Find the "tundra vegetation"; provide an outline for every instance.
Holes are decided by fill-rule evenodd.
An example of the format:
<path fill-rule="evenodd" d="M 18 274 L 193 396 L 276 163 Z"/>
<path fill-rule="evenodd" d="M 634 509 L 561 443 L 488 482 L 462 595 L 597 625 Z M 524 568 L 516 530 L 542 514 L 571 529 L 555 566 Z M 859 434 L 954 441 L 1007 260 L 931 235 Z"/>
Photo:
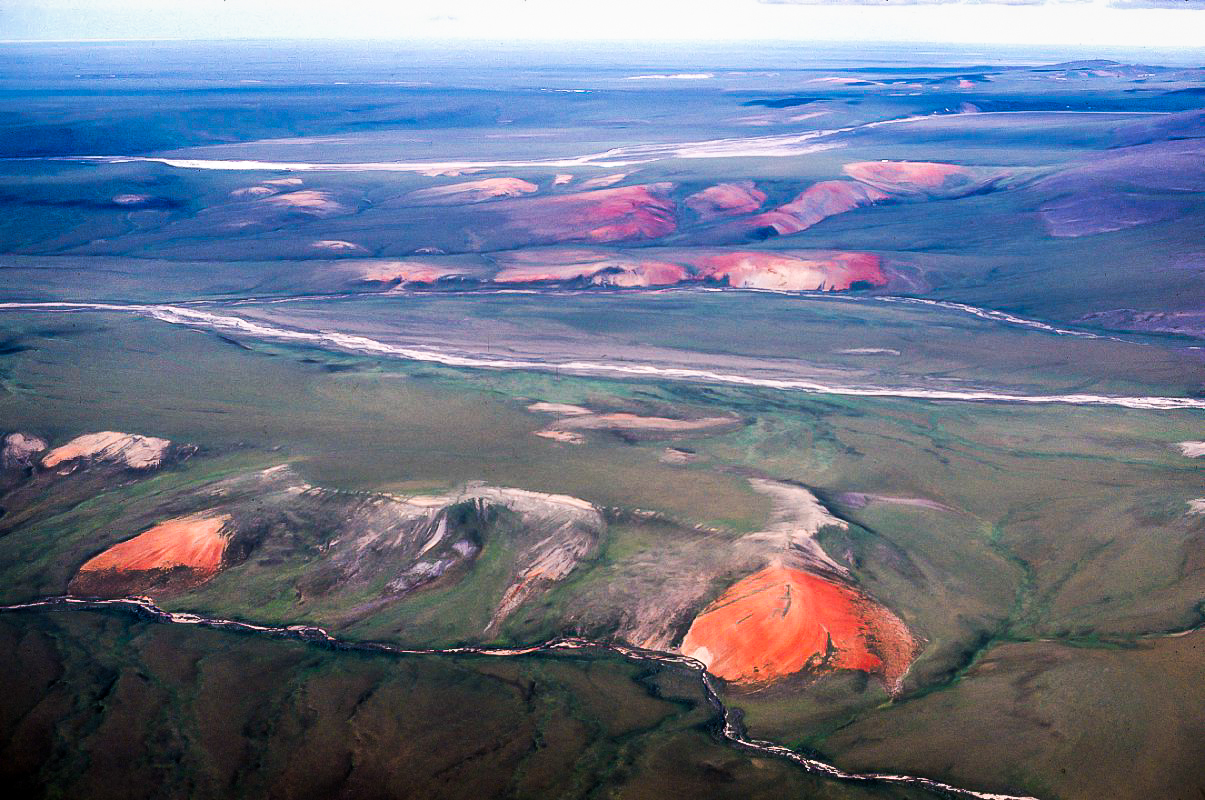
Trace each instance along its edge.
<path fill-rule="evenodd" d="M 1198 236 L 1205 188 L 1201 69 L 1098 61 L 977 66 L 830 64 L 771 49 L 671 86 L 587 53 L 578 67 L 492 63 L 487 82 L 452 57 L 441 67 L 398 66 L 375 50 L 353 65 L 320 44 L 300 75 L 281 71 L 268 48 L 218 69 L 222 46 L 172 44 L 151 58 L 163 81 L 140 77 L 137 45 L 5 45 L 12 112 L 0 117 L 0 275 L 0 642 L 6 699 L 0 703 L 0 774 L 24 796 L 761 797 L 937 797 L 954 790 L 1055 799 L 1193 797 L 1202 791 L 1205 694 L 1200 683 L 1205 589 L 1204 264 Z M 847 772 L 904 775 L 905 782 L 847 780 L 732 741 L 766 740 Z M 143 599 L 136 605 L 16 607 L 57 596 Z M 238 628 L 158 624 L 147 603 L 177 617 L 245 622 Z M 440 653 L 369 652 L 369 643 Z M 580 648 L 531 650 L 568 637 Z"/>

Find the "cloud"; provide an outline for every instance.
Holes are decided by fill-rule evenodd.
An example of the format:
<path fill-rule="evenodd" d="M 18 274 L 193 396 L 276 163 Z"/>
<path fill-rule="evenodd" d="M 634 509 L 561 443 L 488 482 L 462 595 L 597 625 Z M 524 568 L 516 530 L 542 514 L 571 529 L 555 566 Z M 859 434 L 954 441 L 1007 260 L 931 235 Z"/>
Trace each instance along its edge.
<path fill-rule="evenodd" d="M 772 5 L 850 6 L 882 6 L 958 4 L 963 5 L 1044 5 L 1054 3 L 1076 2 L 1077 3 L 1089 2 L 1092 0 L 758 0 L 761 4 Z M 1191 0 L 1195 2 L 1205 2 L 1205 0 Z"/>
<path fill-rule="evenodd" d="M 1152 8 L 1165 9 L 1175 9 L 1198 10 L 1205 9 L 1205 0 L 1111 0 L 1109 6 L 1121 9 L 1148 9 Z"/>
<path fill-rule="evenodd" d="M 756 0 L 761 4 L 770 5 L 841 6 L 884 6 L 949 5 L 990 5 L 1021 6 L 1102 4 L 1116 9 L 1205 9 L 1205 0 L 1106 0 L 1102 3 L 1097 0 Z"/>
<path fill-rule="evenodd" d="M 380 40 L 412 42 L 425 49 L 431 43 L 454 42 L 461 48 L 483 46 L 499 53 L 516 43 L 649 42 L 783 41 L 934 42 L 950 43 L 1199 48 L 1205 40 L 1205 14 L 1184 12 L 1205 8 L 1205 0 L 711 0 L 607 0 L 386 0 L 95 0 L 0 0 L 0 40 L 183 39 L 228 40 L 251 39 L 301 39 Z M 687 71 L 687 63 L 664 63 L 656 72 Z M 703 71 L 698 63 L 688 71 Z"/>

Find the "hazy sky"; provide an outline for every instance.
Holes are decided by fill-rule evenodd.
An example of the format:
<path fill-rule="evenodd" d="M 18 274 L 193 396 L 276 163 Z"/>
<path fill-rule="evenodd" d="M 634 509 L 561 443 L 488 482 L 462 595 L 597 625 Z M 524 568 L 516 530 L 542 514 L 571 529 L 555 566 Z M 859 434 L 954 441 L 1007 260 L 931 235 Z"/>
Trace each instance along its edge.
<path fill-rule="evenodd" d="M 906 41 L 1084 45 L 1205 46 L 1205 0 L 0 0 L 0 39 L 253 38 L 336 38 L 544 40 L 771 40 Z"/>

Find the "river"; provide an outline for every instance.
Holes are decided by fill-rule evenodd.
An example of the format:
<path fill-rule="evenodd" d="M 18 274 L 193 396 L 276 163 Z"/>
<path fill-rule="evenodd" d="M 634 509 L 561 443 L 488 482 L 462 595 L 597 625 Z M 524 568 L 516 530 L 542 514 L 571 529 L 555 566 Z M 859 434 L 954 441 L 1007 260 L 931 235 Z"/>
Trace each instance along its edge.
<path fill-rule="evenodd" d="M 954 797 L 982 800 L 1038 800 L 1030 796 L 981 792 L 922 777 L 888 773 L 854 773 L 804 755 L 782 745 L 748 737 L 741 723 L 740 712 L 728 706 L 721 697 L 714 680 L 700 661 L 683 655 L 573 637 L 560 637 L 530 646 L 507 648 L 465 646 L 449 648 L 409 648 L 382 642 L 365 642 L 339 639 L 318 626 L 269 626 L 234 620 L 208 617 L 186 612 L 170 612 L 160 608 L 147 597 L 130 597 L 105 600 L 55 596 L 1 607 L 0 611 L 117 609 L 156 623 L 190 625 L 295 640 L 339 650 L 381 653 L 400 655 L 515 657 L 576 650 L 611 652 L 627 659 L 686 669 L 698 675 L 704 696 L 718 717 L 720 735 L 731 746 L 756 754 L 789 760 L 810 773 L 842 781 L 900 785 L 924 789 Z"/>

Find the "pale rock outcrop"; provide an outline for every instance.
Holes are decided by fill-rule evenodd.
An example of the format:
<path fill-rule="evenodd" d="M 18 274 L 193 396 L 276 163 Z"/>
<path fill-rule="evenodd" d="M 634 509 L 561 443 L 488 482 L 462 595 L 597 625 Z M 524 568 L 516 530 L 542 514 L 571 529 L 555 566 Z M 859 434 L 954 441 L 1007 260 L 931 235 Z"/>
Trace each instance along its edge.
<path fill-rule="evenodd" d="M 133 469 L 147 469 L 159 466 L 171 443 L 167 439 L 110 431 L 105 431 L 82 435 L 51 451 L 42 458 L 42 467 L 49 469 L 70 462 L 82 459 L 120 464 Z"/>
<path fill-rule="evenodd" d="M 47 449 L 48 445 L 43 439 L 26 433 L 14 432 L 4 437 L 3 445 L 0 449 L 0 467 L 7 469 L 23 469 L 31 467 L 34 463 L 34 457 L 39 453 Z"/>
<path fill-rule="evenodd" d="M 1205 441 L 1184 441 L 1177 444 L 1181 452 L 1184 456 L 1194 458 L 1201 457 L 1205 457 Z"/>
<path fill-rule="evenodd" d="M 754 490 L 770 498 L 772 505 L 770 521 L 764 530 L 744 535 L 737 546 L 754 547 L 764 552 L 774 561 L 820 569 L 847 576 L 848 571 L 831 558 L 815 539 L 822 528 L 829 526 L 848 530 L 848 523 L 835 516 L 805 487 L 778 481 L 755 478 L 748 481 Z"/>
<path fill-rule="evenodd" d="M 516 197 L 538 191 L 538 186 L 526 180 L 510 177 L 490 178 L 463 182 L 413 191 L 407 195 L 407 200 L 415 202 L 456 203 L 460 202 L 475 203 L 499 198 Z"/>

